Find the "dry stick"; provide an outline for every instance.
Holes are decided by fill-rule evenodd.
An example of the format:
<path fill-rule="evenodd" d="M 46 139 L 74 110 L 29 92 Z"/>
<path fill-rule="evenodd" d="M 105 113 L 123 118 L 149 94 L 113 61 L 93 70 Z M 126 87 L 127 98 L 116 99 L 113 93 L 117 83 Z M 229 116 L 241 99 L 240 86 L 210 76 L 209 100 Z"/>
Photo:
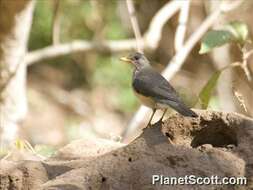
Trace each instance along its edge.
<path fill-rule="evenodd" d="M 237 90 L 236 89 L 236 88 L 233 84 L 232 86 L 232 90 L 233 94 L 237 99 L 241 107 L 243 107 L 244 110 L 247 114 L 248 110 L 247 112 L 247 107 L 243 98 L 242 94 Z M 231 64 L 226 66 L 221 69 L 221 71 L 235 67 L 242 67 L 242 63 L 240 62 L 233 62 L 235 63 L 231 63 Z"/>
<path fill-rule="evenodd" d="M 237 90 L 236 89 L 233 85 L 232 87 L 232 91 L 234 95 L 237 99 L 239 103 L 239 104 L 243 109 L 246 113 L 248 112 L 247 107 L 243 98 L 242 94 Z"/>
<path fill-rule="evenodd" d="M 176 52 L 178 52 L 182 47 L 183 46 L 186 32 L 186 26 L 189 16 L 190 0 L 189 0 L 182 2 L 182 5 L 179 16 L 177 30 L 176 28 L 175 39 L 174 44 Z"/>
<path fill-rule="evenodd" d="M 248 80 L 249 81 L 253 80 L 252 79 L 250 71 L 248 65 L 248 58 L 252 55 L 253 51 L 253 50 L 251 50 L 247 52 L 243 51 L 242 50 L 243 56 L 243 61 L 241 65 L 241 67 L 243 70 Z"/>
<path fill-rule="evenodd" d="M 137 21 L 135 8 L 132 0 L 126 0 L 126 3 L 132 26 L 135 36 L 137 44 L 137 51 L 143 53 L 143 47 L 144 47 L 142 38 L 139 25 L 138 26 L 138 21 Z"/>
<path fill-rule="evenodd" d="M 101 42 L 101 44 L 96 44 L 92 42 L 84 40 L 80 40 L 74 41 L 70 43 L 61 44 L 53 46 L 49 46 L 44 48 L 27 53 L 25 57 L 25 62 L 29 65 L 42 60 L 47 59 L 53 58 L 59 56 L 66 55 L 77 52 L 92 51 L 90 50 L 104 51 L 119 52 L 128 50 L 132 50 L 136 48 L 136 39 L 130 39 L 126 40 L 109 40 Z M 160 40 L 161 39 L 162 29 L 165 23 L 179 10 L 182 2 L 175 0 L 169 2 L 157 12 L 151 21 L 148 29 L 144 36 L 143 42 L 144 47 L 154 49 L 157 47 Z"/>
<path fill-rule="evenodd" d="M 70 43 L 61 44 L 53 46 L 49 46 L 41 49 L 30 52 L 25 56 L 25 60 L 24 60 L 28 65 L 32 65 L 32 64 L 40 61 L 46 59 L 54 58 L 60 56 L 67 55 L 72 53 L 88 51 L 104 51 L 119 52 L 134 49 L 136 48 L 136 40 L 134 39 L 129 39 L 127 40 L 122 40 L 118 41 L 116 40 L 101 42 L 101 44 L 97 44 L 89 42 L 90 41 L 81 40 L 77 40 L 73 41 Z"/>
<path fill-rule="evenodd" d="M 241 4 L 237 2 L 233 2 L 228 8 L 227 4 L 222 6 L 206 18 L 204 21 L 197 30 L 190 37 L 182 48 L 172 59 L 168 64 L 167 68 L 162 72 L 162 75 L 168 80 L 169 80 L 179 71 L 188 55 L 193 48 L 196 44 L 209 28 L 216 20 L 221 13 L 229 11 L 239 6 Z M 134 131 L 138 128 L 145 118 L 149 112 L 148 108 L 144 106 L 141 106 L 131 121 L 128 127 L 124 132 L 122 138 L 123 143 L 125 139 Z"/>
<path fill-rule="evenodd" d="M 52 39 L 53 45 L 55 45 L 59 43 L 60 41 L 60 10 L 59 12 L 60 8 L 60 0 L 55 0 L 54 3 L 53 21 L 52 32 Z"/>
<path fill-rule="evenodd" d="M 253 56 L 253 50 L 249 50 L 251 51 L 245 52 L 244 57 L 244 59 L 248 59 L 252 54 Z"/>
<path fill-rule="evenodd" d="M 249 82 L 250 81 L 252 80 L 252 79 L 250 71 L 248 65 L 247 60 L 244 60 L 241 66 Z"/>
<path fill-rule="evenodd" d="M 148 48 L 154 49 L 158 47 L 159 42 L 161 38 L 162 32 L 163 27 L 167 22 L 181 7 L 184 2 L 184 1 L 173 0 L 164 5 L 155 15 L 152 19 L 149 26 L 147 33 L 144 36 L 144 42 L 150 47 Z"/>

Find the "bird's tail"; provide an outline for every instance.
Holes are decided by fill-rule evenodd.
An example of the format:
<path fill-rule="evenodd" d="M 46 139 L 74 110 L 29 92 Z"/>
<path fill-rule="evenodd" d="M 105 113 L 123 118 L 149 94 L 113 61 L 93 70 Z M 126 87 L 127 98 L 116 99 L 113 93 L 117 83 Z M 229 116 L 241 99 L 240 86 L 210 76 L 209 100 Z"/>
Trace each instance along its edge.
<path fill-rule="evenodd" d="M 198 117 L 198 115 L 184 104 L 183 102 L 179 102 L 178 100 L 178 102 L 167 100 L 166 100 L 162 102 L 168 105 L 174 109 L 179 113 L 184 116 L 191 117 Z"/>
<path fill-rule="evenodd" d="M 193 111 L 189 108 L 183 104 L 178 104 L 178 106 L 174 107 L 173 108 L 178 112 L 184 116 L 191 117 L 198 117 L 198 115 Z"/>

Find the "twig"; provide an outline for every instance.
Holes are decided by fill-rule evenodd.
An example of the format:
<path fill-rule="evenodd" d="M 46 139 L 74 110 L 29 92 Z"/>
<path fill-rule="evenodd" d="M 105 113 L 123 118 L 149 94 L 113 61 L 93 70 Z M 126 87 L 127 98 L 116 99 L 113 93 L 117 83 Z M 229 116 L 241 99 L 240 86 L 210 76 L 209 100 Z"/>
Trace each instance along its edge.
<path fill-rule="evenodd" d="M 185 44 L 181 49 L 172 59 L 168 64 L 167 68 L 163 71 L 163 74 L 166 79 L 169 80 L 179 71 L 190 52 L 197 43 L 209 28 L 216 20 L 220 14 L 222 10 L 218 9 L 205 19 L 201 25 L 199 27 L 189 38 Z"/>
<path fill-rule="evenodd" d="M 233 9 L 224 9 L 224 6 L 222 6 L 219 8 L 206 18 L 201 25 L 190 37 L 182 48 L 172 59 L 165 70 L 162 73 L 164 77 L 168 80 L 170 80 L 180 69 L 188 55 L 192 49 L 195 45 L 205 33 L 213 23 L 214 23 L 221 13 L 232 10 Z M 143 121 L 143 119 L 147 116 L 148 112 L 147 108 L 143 106 L 141 106 L 136 113 L 130 122 L 129 126 L 126 129 L 123 134 L 122 140 L 124 143 L 124 141 L 128 136 L 130 134 L 138 128 Z M 231 4 L 231 7 L 235 8 L 240 5 L 236 2 L 232 5 L 236 4 L 238 6 L 232 6 Z"/>
<path fill-rule="evenodd" d="M 54 0 L 54 8 L 53 19 L 52 34 L 52 39 L 53 45 L 55 45 L 59 43 L 60 41 L 60 10 L 59 12 L 60 6 L 60 0 Z"/>
<path fill-rule="evenodd" d="M 146 42 L 149 46 L 149 48 L 154 49 L 157 47 L 160 40 L 161 39 L 162 29 L 166 22 L 181 8 L 182 4 L 182 2 L 175 0 L 169 2 L 160 9 L 152 19 L 150 24 L 149 27 L 148 31 L 144 36 L 145 44 Z"/>
<path fill-rule="evenodd" d="M 178 24 L 175 35 L 175 40 L 174 45 L 175 43 L 175 48 L 176 52 L 180 50 L 182 47 L 183 46 L 186 32 L 186 26 L 189 16 L 190 0 L 186 0 L 188 1 L 182 1 L 182 4 L 178 21 Z"/>
<path fill-rule="evenodd" d="M 252 79 L 250 71 L 248 67 L 248 64 L 247 60 L 243 60 L 241 67 L 243 70 L 249 82 L 250 81 L 252 80 Z"/>
<path fill-rule="evenodd" d="M 116 41 L 118 40 L 110 41 L 105 41 L 100 43 L 102 44 L 90 43 L 89 41 L 79 40 L 74 41 L 70 43 L 61 44 L 54 46 L 50 46 L 37 50 L 31 52 L 26 55 L 24 61 L 29 65 L 42 60 L 56 57 L 66 55 L 77 52 L 89 51 L 93 51 L 106 52 L 110 51 L 115 52 L 119 52 L 129 50 L 134 50 L 136 46 L 136 40 L 134 39 L 130 39 L 128 40 L 124 40 Z"/>
<path fill-rule="evenodd" d="M 232 86 L 232 91 L 234 95 L 237 99 L 240 105 L 244 110 L 246 113 L 248 112 L 247 109 L 245 102 L 241 93 L 236 90 L 235 86 Z"/>
<path fill-rule="evenodd" d="M 126 0 L 127 8 L 129 13 L 130 19 L 132 26 L 135 36 L 137 44 L 137 51 L 143 53 L 143 47 L 144 47 L 142 38 L 139 25 L 138 26 L 138 22 L 136 16 L 135 8 L 132 0 Z"/>
<path fill-rule="evenodd" d="M 244 0 L 237 0 L 233 1 L 226 0 L 222 1 L 221 6 L 220 8 L 222 12 L 228 12 L 232 10 L 233 10 L 241 5 Z"/>
<path fill-rule="evenodd" d="M 127 40 L 104 41 L 99 44 L 92 42 L 84 40 L 80 40 L 69 43 L 56 45 L 54 46 L 50 46 L 37 50 L 27 53 L 25 57 L 25 62 L 29 65 L 42 60 L 52 58 L 59 56 L 66 55 L 77 52 L 81 52 L 94 50 L 99 51 L 106 51 L 117 52 L 129 50 L 134 50 L 136 47 L 136 39 L 129 39 Z M 143 43 L 144 48 L 148 48 L 155 49 L 158 45 L 161 38 L 162 29 L 165 24 L 180 8 L 182 4 L 178 0 L 174 0 L 169 2 L 157 12 L 151 21 L 149 27 L 144 36 Z"/>
<path fill-rule="evenodd" d="M 252 80 L 252 79 L 250 71 L 248 67 L 248 58 L 253 54 L 253 50 L 248 51 L 244 50 L 244 47 L 242 50 L 242 57 L 243 61 L 242 62 L 241 67 L 243 70 L 249 82 L 250 81 Z"/>
<path fill-rule="evenodd" d="M 248 59 L 252 54 L 253 56 L 253 49 L 247 52 L 245 52 L 244 57 L 244 59 Z"/>

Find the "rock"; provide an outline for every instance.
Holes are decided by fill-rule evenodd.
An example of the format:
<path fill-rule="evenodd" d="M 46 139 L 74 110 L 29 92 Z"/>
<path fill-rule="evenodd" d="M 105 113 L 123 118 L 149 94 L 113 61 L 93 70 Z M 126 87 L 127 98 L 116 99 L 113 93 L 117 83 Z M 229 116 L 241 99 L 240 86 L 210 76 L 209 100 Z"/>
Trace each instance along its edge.
<path fill-rule="evenodd" d="M 72 143 L 61 149 L 56 156 L 42 162 L 36 161 L 30 166 L 26 164 L 25 167 L 36 167 L 41 170 L 28 170 L 29 176 L 33 176 L 33 180 L 23 180 L 22 183 L 17 183 L 15 188 L 28 187 L 35 190 L 35 184 L 40 184 L 40 188 L 46 190 L 62 190 L 66 189 L 70 190 L 99 189 L 136 189 L 140 190 L 153 189 L 183 189 L 187 190 L 194 189 L 206 189 L 210 190 L 215 189 L 249 189 L 253 188 L 253 150 L 252 146 L 253 134 L 253 120 L 238 114 L 207 111 L 198 111 L 200 118 L 187 118 L 176 114 L 167 119 L 161 126 L 159 123 L 150 128 L 145 129 L 141 136 L 125 147 L 123 144 L 98 139 L 95 141 L 80 140 Z M 247 177 L 247 186 L 231 185 L 179 185 L 173 186 L 155 184 L 157 185 L 152 185 L 152 175 L 156 175 L 162 179 L 175 176 L 180 177 L 194 175 L 197 177 L 215 176 L 216 175 L 220 177 L 243 176 Z M 0 183 L 0 187 L 9 187 L 7 182 L 2 182 L 7 176 L 14 176 L 18 179 L 24 179 L 24 171 L 19 169 L 19 164 L 13 162 L 13 173 L 8 169 L 1 167 Z M 37 172 L 41 175 L 30 175 L 29 171 L 32 174 Z"/>
<path fill-rule="evenodd" d="M 0 189 L 3 190 L 21 190 L 40 189 L 42 184 L 48 181 L 47 172 L 41 162 L 35 161 L 29 160 L 31 161 L 26 161 L 16 162 L 16 163 L 4 160 L 1 160 L 0 165 Z"/>

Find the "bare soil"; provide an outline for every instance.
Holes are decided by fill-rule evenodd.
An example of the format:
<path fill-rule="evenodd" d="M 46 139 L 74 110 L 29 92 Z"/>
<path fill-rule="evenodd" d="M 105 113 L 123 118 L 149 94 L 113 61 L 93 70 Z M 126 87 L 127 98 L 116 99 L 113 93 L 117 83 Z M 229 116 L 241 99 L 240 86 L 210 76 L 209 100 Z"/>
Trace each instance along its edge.
<path fill-rule="evenodd" d="M 84 140 L 75 141 L 59 150 L 56 155 L 44 161 L 28 161 L 13 162 L 6 160 L 2 160 L 0 164 L 0 189 L 22 189 L 66 190 L 103 189 L 118 189 L 122 190 L 135 189 L 140 190 L 157 189 L 213 190 L 220 189 L 224 190 L 243 189 L 253 189 L 253 185 L 252 181 L 253 177 L 253 120 L 242 115 L 231 113 L 226 113 L 210 111 L 196 111 L 200 116 L 197 118 L 189 118 L 183 117 L 177 114 L 173 115 L 163 123 L 158 123 L 151 127 L 144 129 L 143 133 L 130 144 L 126 145 L 102 139 Z M 242 186 L 238 185 L 178 185 L 174 186 L 160 185 L 151 185 L 153 174 L 168 176 L 178 176 L 193 175 L 202 177 L 216 175 L 220 177 L 227 176 L 247 176 L 247 185 Z"/>

